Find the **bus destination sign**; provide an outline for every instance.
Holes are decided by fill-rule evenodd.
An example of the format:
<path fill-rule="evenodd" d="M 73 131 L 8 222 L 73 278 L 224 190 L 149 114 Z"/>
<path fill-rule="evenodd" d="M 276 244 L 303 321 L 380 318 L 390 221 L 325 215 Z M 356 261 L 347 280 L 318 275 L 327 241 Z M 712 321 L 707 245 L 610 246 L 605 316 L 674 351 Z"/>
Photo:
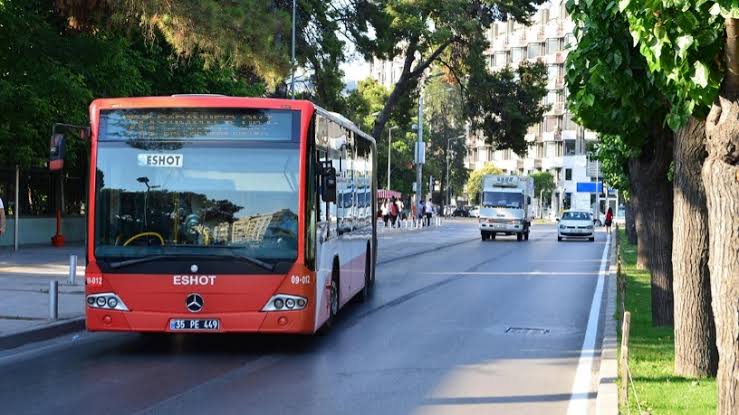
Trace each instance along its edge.
<path fill-rule="evenodd" d="M 104 141 L 155 140 L 243 140 L 266 141 L 293 141 L 299 120 L 298 111 L 239 108 L 156 108 L 154 109 L 127 109 L 105 110 L 101 112 L 99 140 Z"/>

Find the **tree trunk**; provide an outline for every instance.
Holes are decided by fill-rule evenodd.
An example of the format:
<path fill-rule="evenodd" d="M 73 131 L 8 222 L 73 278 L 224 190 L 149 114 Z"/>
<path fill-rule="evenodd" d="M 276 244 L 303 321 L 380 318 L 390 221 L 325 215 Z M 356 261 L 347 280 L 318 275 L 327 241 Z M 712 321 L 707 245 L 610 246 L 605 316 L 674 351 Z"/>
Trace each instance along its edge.
<path fill-rule="evenodd" d="M 651 273 L 652 323 L 657 326 L 672 326 L 674 309 L 672 285 L 672 225 L 673 207 L 672 186 L 668 179 L 668 172 L 672 156 L 672 136 L 670 131 L 655 126 L 639 157 L 630 161 L 630 178 L 636 197 L 635 203 L 638 244 L 637 251 L 638 257 Z"/>
<path fill-rule="evenodd" d="M 674 156 L 674 205 L 672 261 L 673 265 L 674 311 L 675 374 L 690 377 L 706 377 L 715 375 L 718 363 L 718 355 L 715 343 L 715 329 L 711 307 L 710 281 L 708 267 L 708 217 L 705 194 L 701 174 L 701 170 L 706 156 L 704 143 L 705 133 L 705 122 L 693 118 L 675 135 Z"/>
<path fill-rule="evenodd" d="M 625 230 L 629 243 L 633 245 L 637 245 L 637 239 L 636 224 L 634 214 L 634 210 L 631 205 L 632 204 L 631 199 L 625 203 Z M 630 196 L 633 198 L 633 195 Z"/>
<path fill-rule="evenodd" d="M 702 170 L 708 208 L 709 236 L 709 265 L 711 285 L 712 305 L 716 330 L 719 365 L 717 374 L 718 398 L 717 415 L 736 415 L 739 411 L 739 98 L 739 63 L 737 59 L 739 52 L 739 30 L 736 26 L 739 21 L 727 17 L 725 21 L 726 35 L 726 63 L 727 69 L 718 101 L 713 106 L 706 120 L 706 148 L 708 155 Z"/>
<path fill-rule="evenodd" d="M 631 209 L 633 214 L 635 238 L 636 238 L 637 251 L 636 268 L 642 270 L 648 268 L 648 262 L 649 258 L 647 238 L 647 231 L 645 227 L 645 219 L 644 217 L 646 208 L 641 201 L 641 191 L 639 191 L 640 183 L 639 177 L 630 177 L 631 185 Z M 630 167 L 630 176 L 638 176 L 643 174 L 639 172 L 641 166 L 638 160 L 634 159 L 629 161 Z"/>

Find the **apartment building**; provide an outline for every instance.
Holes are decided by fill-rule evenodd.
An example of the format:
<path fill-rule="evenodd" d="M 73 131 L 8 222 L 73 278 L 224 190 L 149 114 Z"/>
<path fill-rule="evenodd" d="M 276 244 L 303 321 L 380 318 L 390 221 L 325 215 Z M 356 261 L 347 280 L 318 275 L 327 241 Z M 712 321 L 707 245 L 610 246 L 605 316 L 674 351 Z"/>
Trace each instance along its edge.
<path fill-rule="evenodd" d="M 557 189 L 551 201 L 545 201 L 543 205 L 551 208 L 545 210 L 553 216 L 562 209 L 574 208 L 593 210 L 595 203 L 595 194 L 589 191 L 593 189 L 597 174 L 596 165 L 587 159 L 587 145 L 597 139 L 596 134 L 576 124 L 567 110 L 567 90 L 565 84 L 565 62 L 569 48 L 575 44 L 574 21 L 567 15 L 563 0 L 553 0 L 543 4 L 527 26 L 512 22 L 495 22 L 488 32 L 490 48 L 487 52 L 489 66 L 492 71 L 499 70 L 509 65 L 514 67 L 525 60 L 545 62 L 548 70 L 548 93 L 543 102 L 552 106 L 539 123 L 531 127 L 525 137 L 528 144 L 527 155 L 519 155 L 509 150 L 498 150 L 485 143 L 483 137 L 474 133 L 469 134 L 467 140 L 468 153 L 465 165 L 472 170 L 490 162 L 510 174 L 529 174 L 535 171 L 550 171 L 555 178 Z"/>

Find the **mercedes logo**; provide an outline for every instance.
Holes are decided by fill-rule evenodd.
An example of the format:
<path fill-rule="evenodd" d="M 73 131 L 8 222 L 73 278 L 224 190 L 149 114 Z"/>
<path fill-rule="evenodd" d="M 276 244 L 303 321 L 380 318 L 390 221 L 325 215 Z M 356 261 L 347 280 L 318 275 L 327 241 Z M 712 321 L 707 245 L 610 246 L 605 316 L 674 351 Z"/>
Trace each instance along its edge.
<path fill-rule="evenodd" d="M 187 309 L 191 312 L 197 312 L 201 311 L 204 305 L 204 301 L 201 295 L 196 293 L 192 293 L 187 296 L 186 301 L 186 305 Z"/>
<path fill-rule="evenodd" d="M 193 273 L 197 273 L 199 269 L 199 267 L 195 264 L 193 264 L 192 266 L 191 264 L 190 271 Z"/>

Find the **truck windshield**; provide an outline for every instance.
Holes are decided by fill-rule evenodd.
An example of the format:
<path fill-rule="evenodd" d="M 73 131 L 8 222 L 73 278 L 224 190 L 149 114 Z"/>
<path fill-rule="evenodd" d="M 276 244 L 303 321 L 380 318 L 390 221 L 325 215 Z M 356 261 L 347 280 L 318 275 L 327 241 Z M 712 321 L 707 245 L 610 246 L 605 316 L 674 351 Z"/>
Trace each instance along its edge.
<path fill-rule="evenodd" d="M 245 119 L 233 121 L 234 109 L 223 113 L 198 110 L 181 110 L 178 116 L 161 119 L 156 112 L 143 123 L 132 121 L 118 111 L 102 116 L 97 154 L 95 225 L 95 256 L 102 260 L 117 261 L 160 255 L 171 256 L 238 255 L 269 263 L 296 260 L 298 247 L 298 117 L 288 113 L 288 118 L 272 117 L 268 110 L 237 115 Z M 266 125 L 254 126 L 256 117 L 262 117 Z"/>
<path fill-rule="evenodd" d="M 513 208 L 522 208 L 523 204 L 523 193 L 505 192 L 483 192 L 483 198 L 482 203 L 484 207 Z"/>

